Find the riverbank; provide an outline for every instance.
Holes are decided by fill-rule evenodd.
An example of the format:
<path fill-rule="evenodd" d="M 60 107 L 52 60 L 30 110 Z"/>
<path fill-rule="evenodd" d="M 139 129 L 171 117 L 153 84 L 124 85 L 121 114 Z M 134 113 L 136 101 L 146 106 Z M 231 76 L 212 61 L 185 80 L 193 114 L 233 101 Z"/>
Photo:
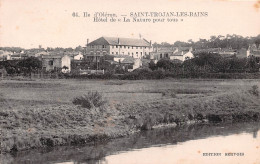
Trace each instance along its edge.
<path fill-rule="evenodd" d="M 61 145 L 74 145 L 92 143 L 128 135 L 137 131 L 150 129 L 155 126 L 172 124 L 180 125 L 189 123 L 214 122 L 233 122 L 256 121 L 260 121 L 260 102 L 259 97 L 252 92 L 251 86 L 244 85 L 240 82 L 221 81 L 218 86 L 216 80 L 213 86 L 211 80 L 205 85 L 200 86 L 193 81 L 194 88 L 190 89 L 184 87 L 189 86 L 191 82 L 167 81 L 145 81 L 147 86 L 157 85 L 157 87 L 143 88 L 144 93 L 152 93 L 153 97 L 149 94 L 142 94 L 142 99 L 133 88 L 126 93 L 131 95 L 122 97 L 125 101 L 116 98 L 116 96 L 106 95 L 108 103 L 100 107 L 94 107 L 90 109 L 84 108 L 62 100 L 63 96 L 56 102 L 51 101 L 35 100 L 26 101 L 26 103 L 20 99 L 12 99 L 8 98 L 8 94 L 2 93 L 0 117 L 1 129 L 1 153 L 6 152 L 19 151 L 33 148 L 50 147 Z M 64 86 L 52 81 L 47 85 L 41 82 L 17 82 L 15 83 L 9 82 L 8 85 L 4 82 L 0 84 L 7 91 L 13 92 L 13 87 L 19 96 L 19 90 L 24 91 L 24 95 L 32 89 L 35 93 L 34 97 L 40 96 L 44 96 L 44 90 L 48 90 L 45 85 L 49 87 L 49 93 L 55 92 L 66 93 L 70 92 L 69 90 L 59 91 L 69 86 Z M 81 84 L 85 81 L 80 81 L 80 85 L 89 86 L 92 88 L 98 84 L 104 84 L 99 86 L 100 89 L 105 86 L 114 91 L 119 88 L 121 94 L 120 87 L 127 88 L 127 85 L 136 85 L 132 83 L 113 81 L 101 81 L 88 84 Z M 77 83 L 73 82 L 70 84 L 75 84 L 71 89 L 76 89 Z M 182 83 L 182 87 L 178 88 L 178 83 Z M 169 88 L 168 90 L 162 88 L 163 86 Z M 254 81 L 252 84 L 258 83 L 258 81 Z M 226 87 L 230 89 L 221 89 Z M 136 84 L 140 85 L 140 81 Z M 8 86 L 12 86 L 8 90 Z M 37 92 L 42 91 L 42 94 Z"/>

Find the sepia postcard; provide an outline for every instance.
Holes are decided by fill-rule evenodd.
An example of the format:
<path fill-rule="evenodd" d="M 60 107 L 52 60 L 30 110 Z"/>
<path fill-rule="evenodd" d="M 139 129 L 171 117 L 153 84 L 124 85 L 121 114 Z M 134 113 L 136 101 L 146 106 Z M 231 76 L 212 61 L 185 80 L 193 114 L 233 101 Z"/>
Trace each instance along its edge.
<path fill-rule="evenodd" d="M 173 164 L 260 164 L 260 0 L 94 0 L 0 0 L 0 154 L 0 164 Z"/>

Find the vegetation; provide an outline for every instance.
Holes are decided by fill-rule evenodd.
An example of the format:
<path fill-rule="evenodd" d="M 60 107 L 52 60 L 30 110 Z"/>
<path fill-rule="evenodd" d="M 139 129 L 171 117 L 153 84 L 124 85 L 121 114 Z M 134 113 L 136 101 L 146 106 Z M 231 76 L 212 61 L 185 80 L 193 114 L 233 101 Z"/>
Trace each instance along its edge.
<path fill-rule="evenodd" d="M 259 90 L 257 85 L 253 85 L 251 89 L 249 91 L 250 93 L 256 96 L 259 96 Z"/>
<path fill-rule="evenodd" d="M 22 60 L 16 61 L 18 60 L 5 61 L 1 61 L 0 63 L 0 67 L 4 67 L 6 69 L 7 73 L 11 75 L 16 74 L 23 74 L 25 75 L 33 73 L 31 72 L 35 72 L 42 69 L 42 64 L 40 60 L 38 58 L 34 57 L 29 57 L 29 58 Z"/>
<path fill-rule="evenodd" d="M 0 92 L 4 101 L 0 101 L 1 151 L 16 151 L 39 147 L 49 147 L 60 145 L 82 144 L 123 136 L 139 130 L 151 129 L 155 126 L 163 124 L 184 124 L 188 122 L 225 122 L 256 121 L 260 120 L 260 102 L 258 97 L 248 90 L 252 90 L 252 86 L 256 85 L 259 86 L 259 80 L 188 80 L 184 79 L 178 80 L 171 79 L 167 80 L 160 80 L 126 81 L 122 84 L 117 81 L 110 80 L 110 84 L 105 80 L 90 80 L 82 82 L 81 80 L 63 80 L 23 81 L 0 81 Z M 75 97 L 81 100 L 75 105 L 70 102 Z M 86 102 L 88 109 L 80 105 Z M 101 105 L 104 101 L 105 98 L 108 103 Z M 94 90 L 98 92 L 90 92 Z M 85 97 L 83 95 L 87 93 Z"/>
<path fill-rule="evenodd" d="M 99 107 L 103 106 L 106 102 L 103 98 L 101 94 L 100 93 L 96 91 L 97 92 L 90 92 L 92 91 L 89 92 L 85 95 L 78 97 L 74 98 L 72 102 L 76 105 L 80 105 L 85 108 L 90 109 L 95 107 Z"/>
<path fill-rule="evenodd" d="M 213 48 L 229 48 L 236 49 L 238 50 L 243 48 L 247 49 L 249 44 L 254 44 L 259 45 L 260 43 L 260 35 L 259 35 L 255 37 L 245 37 L 238 35 L 233 34 L 233 35 L 228 34 L 225 36 L 220 35 L 218 36 L 211 36 L 210 39 L 198 39 L 200 40 L 195 42 L 190 39 L 189 41 L 185 42 L 181 41 L 177 41 L 173 44 L 172 44 L 165 42 L 160 43 L 162 44 L 154 43 L 153 46 L 156 47 L 172 47 L 170 46 L 179 47 L 193 47 L 194 49 Z"/>

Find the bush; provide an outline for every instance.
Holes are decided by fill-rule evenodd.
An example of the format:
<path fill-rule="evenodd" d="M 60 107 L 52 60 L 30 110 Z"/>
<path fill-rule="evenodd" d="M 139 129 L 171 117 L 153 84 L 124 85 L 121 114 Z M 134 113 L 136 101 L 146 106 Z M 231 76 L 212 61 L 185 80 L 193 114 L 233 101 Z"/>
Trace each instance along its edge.
<path fill-rule="evenodd" d="M 77 105 L 81 105 L 82 107 L 90 109 L 94 107 L 98 107 L 103 106 L 106 102 L 103 98 L 102 94 L 100 94 L 100 93 L 96 91 L 97 92 L 90 92 L 92 91 L 89 92 L 85 95 L 78 97 L 74 98 L 72 102 L 73 102 L 73 104 Z"/>
<path fill-rule="evenodd" d="M 253 85 L 251 89 L 249 91 L 250 93 L 256 96 L 259 96 L 259 92 L 258 87 L 257 85 Z"/>

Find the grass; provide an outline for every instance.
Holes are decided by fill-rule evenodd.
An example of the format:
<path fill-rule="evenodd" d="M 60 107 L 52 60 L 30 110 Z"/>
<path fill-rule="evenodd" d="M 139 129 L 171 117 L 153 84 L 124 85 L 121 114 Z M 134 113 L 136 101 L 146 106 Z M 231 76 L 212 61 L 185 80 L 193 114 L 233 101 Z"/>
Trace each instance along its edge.
<path fill-rule="evenodd" d="M 107 81 L 103 80 L 56 80 L 34 81 L 19 81 L 7 80 L 0 81 L 0 107 L 1 145 L 1 151 L 7 152 L 40 147 L 75 144 L 79 144 L 123 136 L 138 130 L 143 130 L 150 129 L 156 125 L 174 123 L 179 125 L 189 121 L 201 122 L 205 121 L 218 122 L 256 121 L 260 119 L 260 104 L 259 97 L 253 92 L 258 90 L 251 87 L 260 84 L 258 80 L 182 80 L 176 80 L 170 79 L 159 81 L 160 80 L 127 81 L 122 85 L 107 85 Z M 78 97 L 79 100 L 87 101 L 90 104 L 88 110 L 81 106 L 81 102 L 74 104 L 72 103 L 73 99 Z M 107 103 L 103 104 L 103 99 L 107 99 Z M 88 92 L 85 97 L 80 97 Z M 93 103 L 94 98 L 97 104 Z"/>

